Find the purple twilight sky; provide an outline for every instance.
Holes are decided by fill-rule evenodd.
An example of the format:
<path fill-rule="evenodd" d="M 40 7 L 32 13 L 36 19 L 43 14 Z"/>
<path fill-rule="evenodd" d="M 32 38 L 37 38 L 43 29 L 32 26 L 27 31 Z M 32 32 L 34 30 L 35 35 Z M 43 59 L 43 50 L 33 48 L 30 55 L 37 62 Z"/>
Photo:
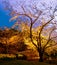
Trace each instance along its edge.
<path fill-rule="evenodd" d="M 4 7 L 7 5 L 2 2 L 6 1 L 11 4 L 7 6 L 12 6 L 13 8 L 13 10 L 17 10 L 18 13 L 19 11 L 22 12 L 22 10 L 19 5 L 23 5 L 24 7 L 28 9 L 29 7 L 29 10 L 31 6 L 35 6 L 36 5 L 38 9 L 42 10 L 43 9 L 45 8 L 41 5 L 44 3 L 46 4 L 46 7 L 52 6 L 50 7 L 54 8 L 57 4 L 57 0 L 0 0 L 0 27 L 7 26 L 7 27 L 11 27 L 14 23 L 9 23 L 9 19 L 12 17 L 9 15 L 7 15 L 9 12 L 5 10 L 4 11 Z"/>

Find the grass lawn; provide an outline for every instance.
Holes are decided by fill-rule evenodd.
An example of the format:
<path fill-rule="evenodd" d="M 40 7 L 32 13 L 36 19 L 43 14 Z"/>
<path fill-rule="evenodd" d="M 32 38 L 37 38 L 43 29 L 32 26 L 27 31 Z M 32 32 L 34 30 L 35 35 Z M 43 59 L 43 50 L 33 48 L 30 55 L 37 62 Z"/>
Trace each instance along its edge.
<path fill-rule="evenodd" d="M 39 62 L 35 61 L 31 61 L 19 60 L 11 60 L 9 61 L 0 61 L 0 65 L 48 65 L 50 64 Z"/>

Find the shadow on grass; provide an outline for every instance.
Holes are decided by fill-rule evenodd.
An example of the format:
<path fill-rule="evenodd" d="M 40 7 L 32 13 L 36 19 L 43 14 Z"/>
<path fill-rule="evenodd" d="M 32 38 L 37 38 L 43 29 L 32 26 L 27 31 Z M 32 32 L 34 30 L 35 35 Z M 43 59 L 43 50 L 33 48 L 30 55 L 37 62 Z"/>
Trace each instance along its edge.
<path fill-rule="evenodd" d="M 43 62 L 33 61 L 22 60 L 18 60 L 15 58 L 9 58 L 5 57 L 7 58 L 1 58 L 0 61 L 0 65 L 50 65 L 48 64 Z"/>

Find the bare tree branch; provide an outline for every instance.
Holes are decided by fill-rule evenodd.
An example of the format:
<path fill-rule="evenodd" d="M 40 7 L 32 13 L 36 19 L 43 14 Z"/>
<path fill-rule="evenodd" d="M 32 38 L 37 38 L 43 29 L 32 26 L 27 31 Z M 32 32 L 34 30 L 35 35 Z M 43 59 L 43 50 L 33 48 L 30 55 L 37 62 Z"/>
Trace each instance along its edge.
<path fill-rule="evenodd" d="M 39 13 L 35 20 L 34 19 L 33 24 L 36 22 L 42 13 L 42 11 L 39 11 Z"/>
<path fill-rule="evenodd" d="M 37 45 L 33 42 L 32 33 L 32 24 L 33 26 L 32 21 L 31 19 L 30 31 L 30 36 L 32 43 L 33 44 L 34 44 L 37 49 Z"/>
<path fill-rule="evenodd" d="M 23 6 L 20 7 L 23 9 L 23 10 L 26 15 L 26 12 Z"/>
<path fill-rule="evenodd" d="M 53 37 L 50 38 L 52 39 L 57 38 L 57 36 Z"/>
<path fill-rule="evenodd" d="M 39 35 L 39 41 L 38 46 L 40 44 L 41 47 L 41 34 L 45 26 L 49 24 L 51 20 L 52 22 L 53 19 L 53 18 L 50 20 L 41 27 Z"/>
<path fill-rule="evenodd" d="M 55 45 L 51 45 L 44 48 L 46 49 L 53 46 L 57 45 L 57 43 L 53 44 Z"/>
<path fill-rule="evenodd" d="M 45 48 L 49 43 L 51 39 L 50 38 L 52 33 L 55 29 L 54 27 L 49 34 L 49 37 L 46 44 L 44 45 L 43 49 L 45 49 Z"/>

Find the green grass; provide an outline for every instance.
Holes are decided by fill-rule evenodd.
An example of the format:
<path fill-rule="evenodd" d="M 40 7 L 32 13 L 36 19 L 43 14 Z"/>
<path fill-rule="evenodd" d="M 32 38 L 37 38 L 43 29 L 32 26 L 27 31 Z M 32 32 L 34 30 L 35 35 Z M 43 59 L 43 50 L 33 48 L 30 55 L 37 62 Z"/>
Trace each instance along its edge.
<path fill-rule="evenodd" d="M 41 62 L 34 61 L 30 61 L 20 60 L 12 60 L 10 61 L 0 61 L 0 65 L 49 65 L 49 64 Z"/>

